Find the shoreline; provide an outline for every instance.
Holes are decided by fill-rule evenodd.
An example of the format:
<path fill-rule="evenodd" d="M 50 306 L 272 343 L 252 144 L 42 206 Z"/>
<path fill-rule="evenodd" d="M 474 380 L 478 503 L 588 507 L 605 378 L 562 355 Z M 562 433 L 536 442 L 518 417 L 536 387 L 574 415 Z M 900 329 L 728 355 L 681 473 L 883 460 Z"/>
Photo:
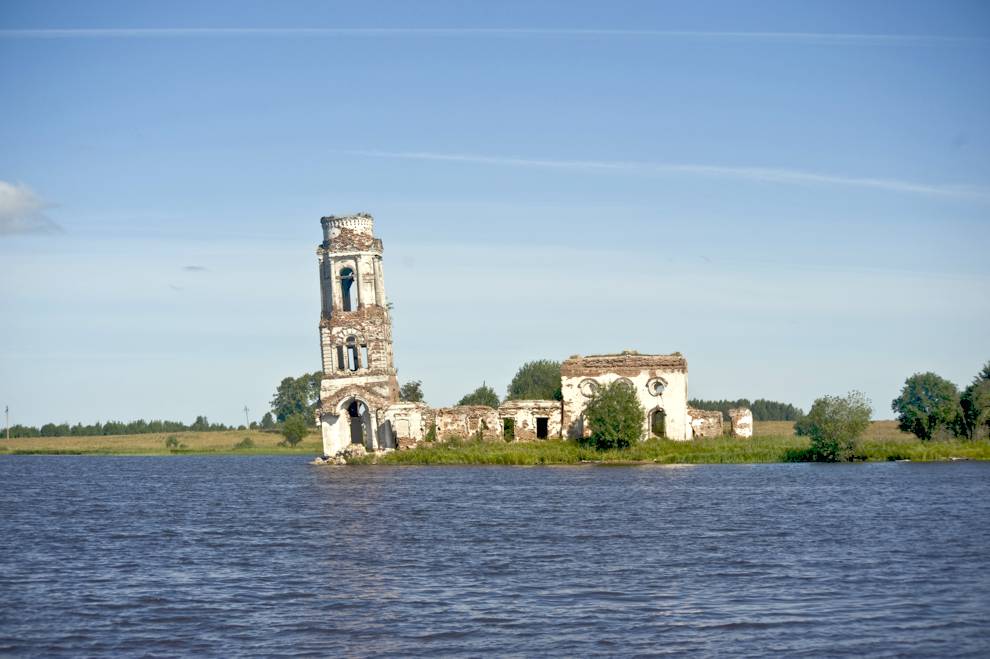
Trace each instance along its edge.
<path fill-rule="evenodd" d="M 651 439 L 625 449 L 600 452 L 571 440 L 558 439 L 508 442 L 499 440 L 477 441 L 422 442 L 414 448 L 347 459 L 348 466 L 401 465 L 587 465 L 610 466 L 722 464 L 762 464 L 795 462 L 795 455 L 810 445 L 807 438 L 794 436 L 792 422 L 757 422 L 755 436 L 747 440 L 724 437 L 683 441 Z M 311 433 L 295 447 L 280 446 L 281 436 L 272 432 L 234 431 L 161 433 L 138 435 L 68 437 L 0 438 L 0 458 L 10 455 L 155 457 L 209 456 L 222 457 L 264 456 L 295 456 L 313 459 L 322 454 L 322 442 L 319 434 Z M 947 462 L 955 460 L 990 461 L 990 441 L 922 441 L 898 430 L 893 421 L 875 421 L 860 441 L 858 454 L 863 462 L 888 462 L 902 460 L 917 462 Z M 179 449 L 170 449 L 165 442 L 174 438 Z"/>

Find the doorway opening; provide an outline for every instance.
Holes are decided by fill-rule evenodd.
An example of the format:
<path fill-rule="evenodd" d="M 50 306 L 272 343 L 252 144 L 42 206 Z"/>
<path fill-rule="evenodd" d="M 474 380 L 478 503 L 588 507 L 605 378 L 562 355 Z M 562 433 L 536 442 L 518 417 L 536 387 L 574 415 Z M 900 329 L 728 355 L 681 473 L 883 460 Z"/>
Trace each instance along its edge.
<path fill-rule="evenodd" d="M 358 400 L 354 400 L 349 404 L 347 408 L 350 427 L 351 443 L 366 445 L 367 421 L 369 417 L 367 406 L 362 402 Z"/>
<path fill-rule="evenodd" d="M 650 423 L 651 431 L 654 436 L 661 438 L 666 438 L 666 415 L 664 409 L 658 409 L 651 412 Z"/>

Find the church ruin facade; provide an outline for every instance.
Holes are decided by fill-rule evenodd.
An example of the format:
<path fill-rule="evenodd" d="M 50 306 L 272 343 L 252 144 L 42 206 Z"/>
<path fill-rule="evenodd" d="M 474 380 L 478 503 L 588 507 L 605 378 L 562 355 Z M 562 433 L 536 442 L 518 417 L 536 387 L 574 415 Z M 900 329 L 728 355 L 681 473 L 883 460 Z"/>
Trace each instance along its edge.
<path fill-rule="evenodd" d="M 620 380 L 630 384 L 646 414 L 642 436 L 684 440 L 723 434 L 722 414 L 688 407 L 688 365 L 681 353 L 649 355 L 627 350 L 617 354 L 570 357 L 561 364 L 561 400 L 516 400 L 503 402 L 497 409 L 484 406 L 461 406 L 433 409 L 424 403 L 400 402 L 396 368 L 393 361 L 392 326 L 384 284 L 382 241 L 374 235 L 374 220 L 369 214 L 321 217 L 323 239 L 317 249 L 321 295 L 320 340 L 323 376 L 316 416 L 321 428 L 324 456 L 337 456 L 351 450 L 374 451 L 408 448 L 425 439 L 541 440 L 564 437 L 581 438 L 591 433 L 584 419 L 584 408 L 600 388 Z M 732 435 L 746 438 L 752 435 L 752 414 L 745 408 L 731 412 Z"/>

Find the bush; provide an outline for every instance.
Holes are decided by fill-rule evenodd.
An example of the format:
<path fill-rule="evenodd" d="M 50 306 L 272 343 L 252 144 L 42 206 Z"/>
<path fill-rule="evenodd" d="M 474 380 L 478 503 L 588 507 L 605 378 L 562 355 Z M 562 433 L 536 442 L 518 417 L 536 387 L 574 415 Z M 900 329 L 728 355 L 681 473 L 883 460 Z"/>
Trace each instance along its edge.
<path fill-rule="evenodd" d="M 295 447 L 306 435 L 308 431 L 308 425 L 306 417 L 302 414 L 298 413 L 294 413 L 286 418 L 281 431 L 285 439 L 282 443 L 291 447 Z"/>
<path fill-rule="evenodd" d="M 601 387 L 585 408 L 584 416 L 591 429 L 590 437 L 582 441 L 592 444 L 599 450 L 630 447 L 641 439 L 645 420 L 645 411 L 639 403 L 634 388 L 626 381 L 616 381 L 604 387 Z"/>
<path fill-rule="evenodd" d="M 857 440 L 870 425 L 872 410 L 868 399 L 861 392 L 853 391 L 845 396 L 824 396 L 815 401 L 807 416 L 811 443 L 807 458 L 812 460 L 826 462 L 849 461 L 854 458 Z"/>
<path fill-rule="evenodd" d="M 170 451 L 176 451 L 181 450 L 186 448 L 186 445 L 180 442 L 177 436 L 171 435 L 166 438 L 165 443 L 165 447 Z"/>
<path fill-rule="evenodd" d="M 252 439 L 248 437 L 246 437 L 233 446 L 234 449 L 248 449 L 255 448 L 256 445 Z"/>

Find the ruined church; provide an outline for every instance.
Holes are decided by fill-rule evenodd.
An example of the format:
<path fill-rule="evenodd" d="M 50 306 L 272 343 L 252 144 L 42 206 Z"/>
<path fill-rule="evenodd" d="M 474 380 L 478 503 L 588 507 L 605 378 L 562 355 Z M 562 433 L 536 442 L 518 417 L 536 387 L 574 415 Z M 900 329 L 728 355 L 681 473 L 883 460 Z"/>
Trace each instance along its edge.
<path fill-rule="evenodd" d="M 323 240 L 317 250 L 322 305 L 319 327 L 323 374 L 317 416 L 321 429 L 325 456 L 334 456 L 355 445 L 369 451 L 408 448 L 432 435 L 439 441 L 454 438 L 535 440 L 585 436 L 590 432 L 583 420 L 584 407 L 600 387 L 620 379 L 630 383 L 647 413 L 642 437 L 655 435 L 681 441 L 723 434 L 722 413 L 693 409 L 688 406 L 688 363 L 680 353 L 651 355 L 628 351 L 616 354 L 570 357 L 561 364 L 562 400 L 507 400 L 497 409 L 484 406 L 461 406 L 433 409 L 424 403 L 401 402 L 393 354 L 391 321 L 384 283 L 382 240 L 374 236 L 374 221 L 371 215 L 360 213 L 355 215 L 322 217 Z M 752 435 L 752 414 L 744 408 L 730 413 L 733 436 L 748 437 Z"/>

